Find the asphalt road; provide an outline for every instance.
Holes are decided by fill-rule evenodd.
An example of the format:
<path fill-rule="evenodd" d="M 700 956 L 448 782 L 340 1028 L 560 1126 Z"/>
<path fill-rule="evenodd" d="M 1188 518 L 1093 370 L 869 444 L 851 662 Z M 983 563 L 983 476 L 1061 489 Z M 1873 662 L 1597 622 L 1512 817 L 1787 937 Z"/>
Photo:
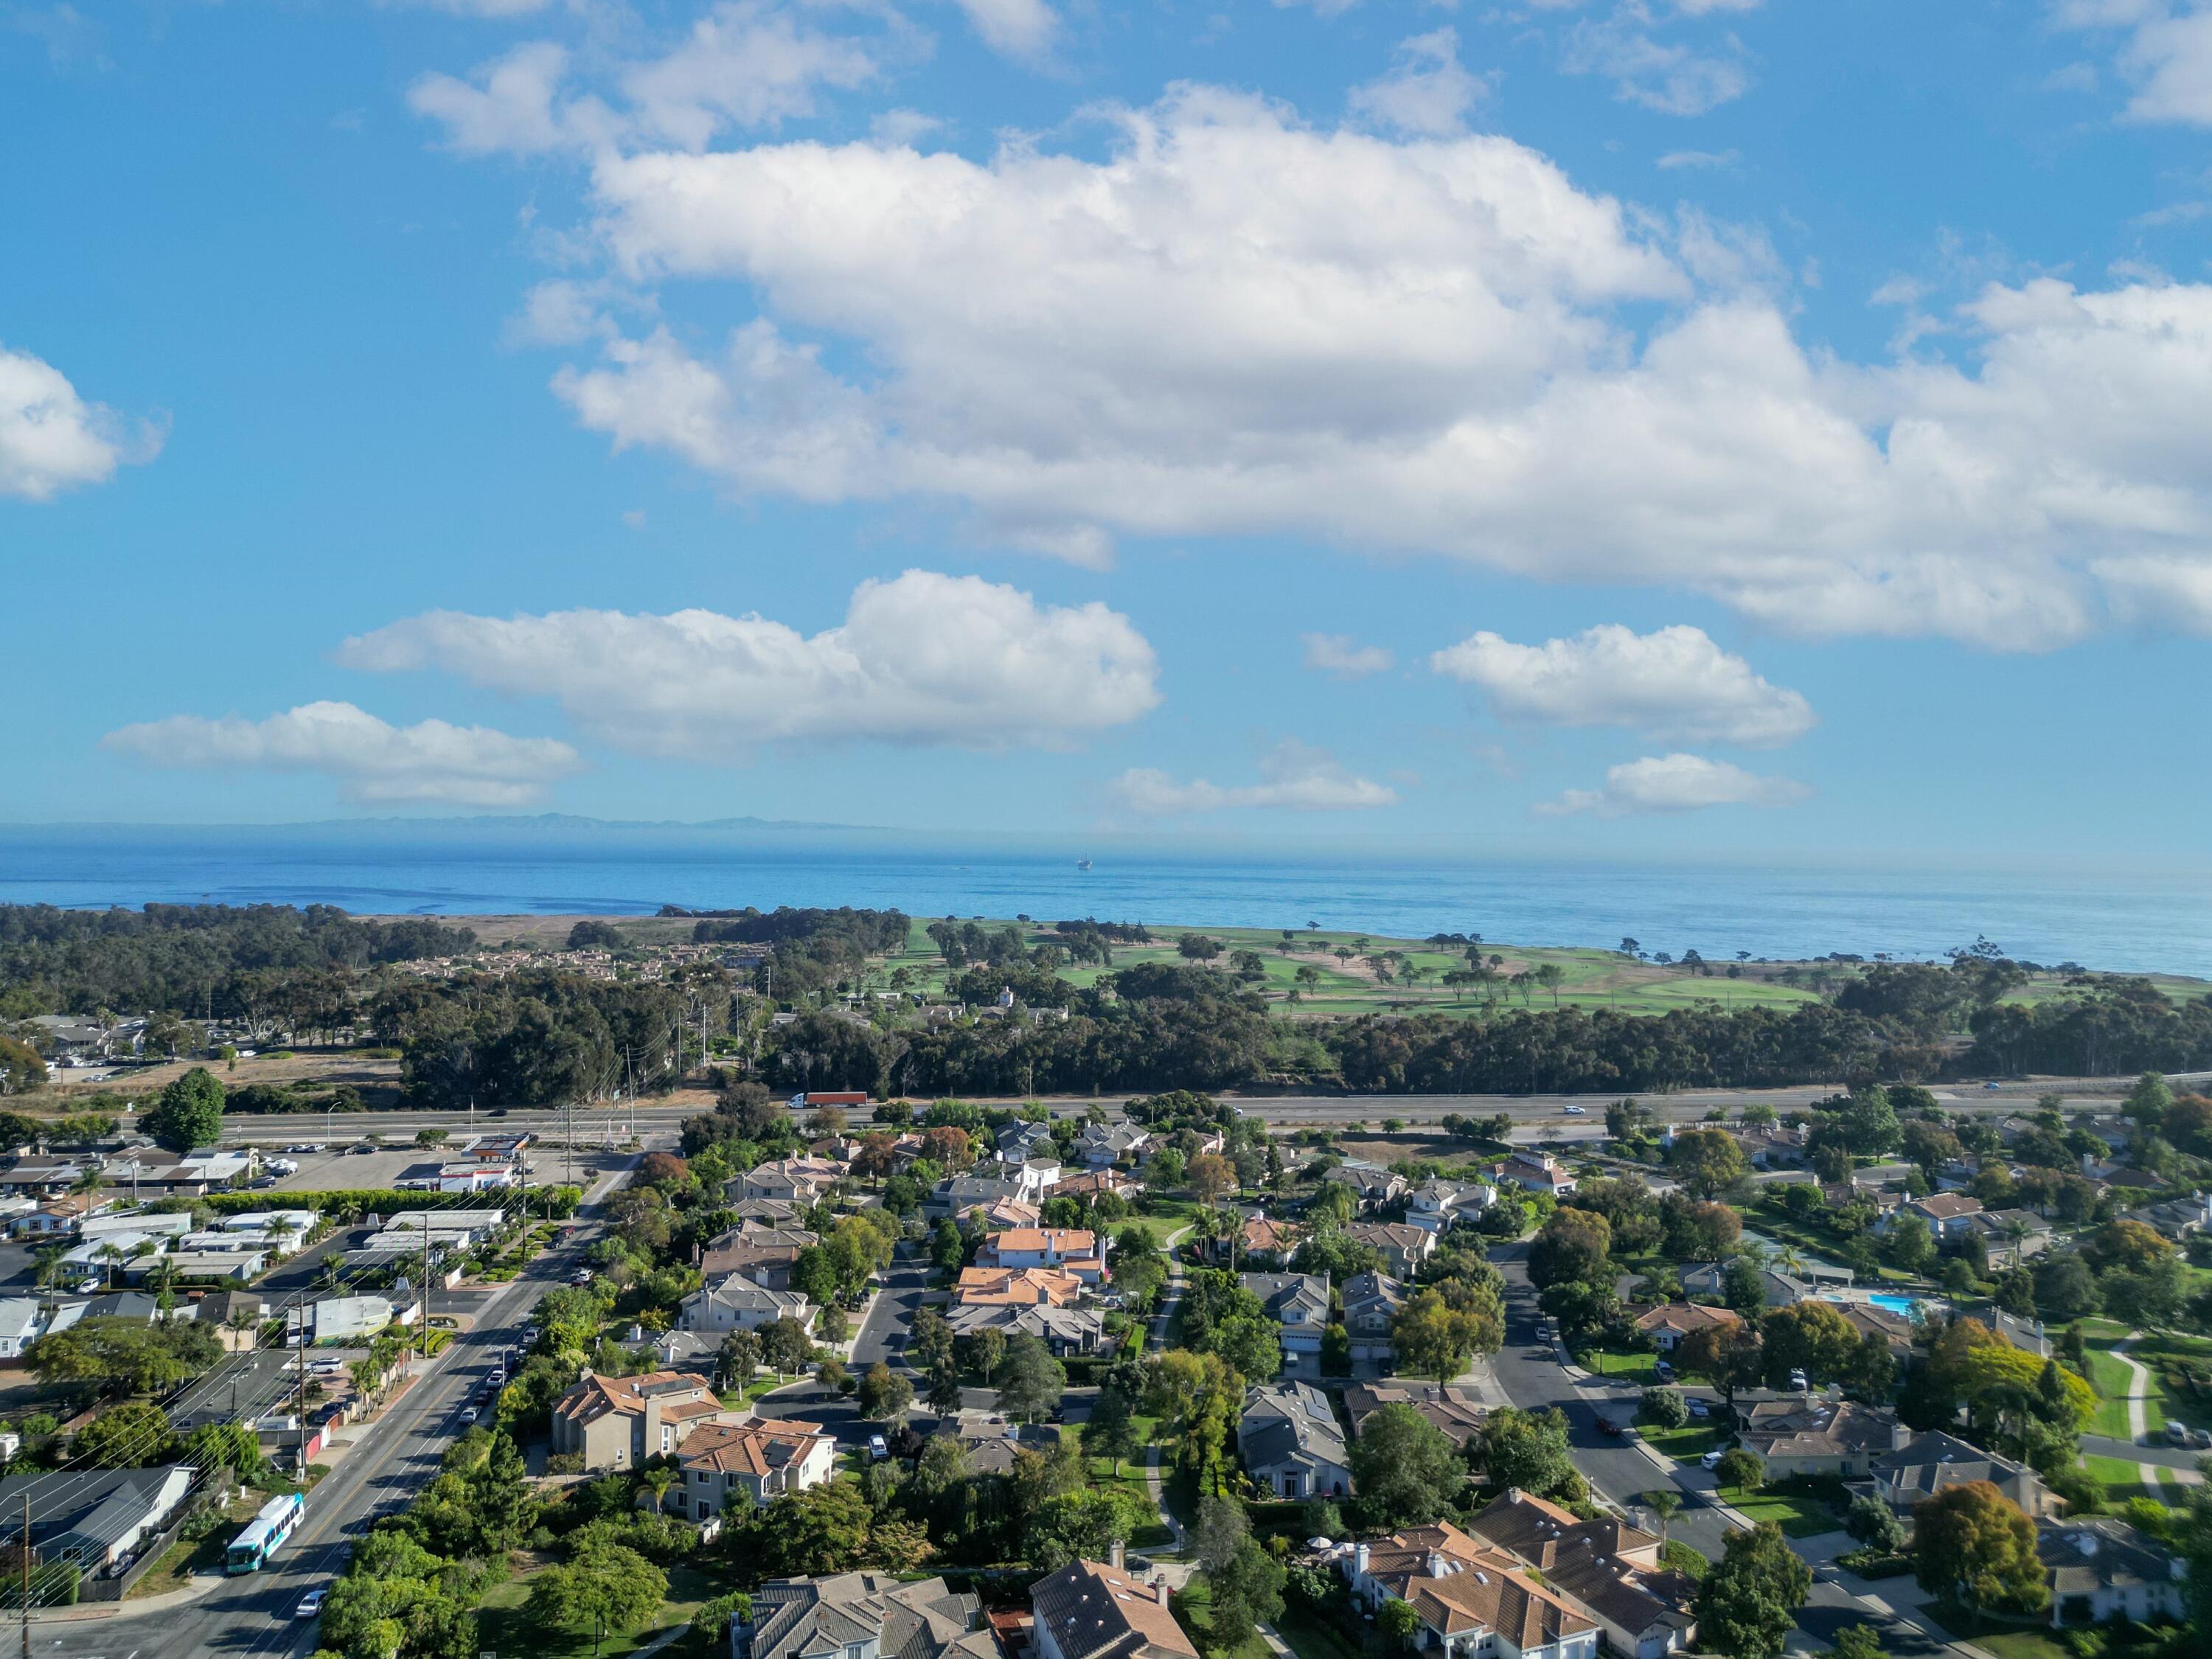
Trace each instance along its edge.
<path fill-rule="evenodd" d="M 37 1659 L 288 1659 L 314 1650 L 317 1622 L 292 1617 L 307 1590 L 330 1583 L 344 1566 L 352 1533 L 380 1510 L 401 1507 L 427 1483 L 451 1440 L 474 1419 L 471 1398 L 501 1348 L 519 1345 L 523 1316 L 547 1291 L 564 1283 L 597 1231 L 598 1202 L 628 1171 L 612 1170 L 598 1183 L 575 1243 L 541 1256 L 524 1274 L 488 1299 L 478 1325 L 445 1350 L 416 1383 L 353 1442 L 308 1498 L 308 1518 L 268 1570 L 227 1582 L 196 1601 L 153 1615 L 33 1623 L 32 1652 Z"/>
<path fill-rule="evenodd" d="M 1669 1483 L 1631 1437 L 1607 1436 L 1597 1428 L 1601 1414 L 1626 1426 L 1635 1416 L 1639 1390 L 1625 1387 L 1587 1399 L 1560 1364 L 1556 1351 L 1539 1331 L 1540 1311 L 1526 1272 L 1526 1243 L 1500 1246 L 1491 1253 L 1507 1285 L 1505 1345 L 1492 1362 L 1498 1381 L 1514 1404 L 1528 1410 L 1555 1406 L 1567 1416 L 1575 1464 L 1592 1486 L 1650 1530 L 1657 1530 L 1656 1520 L 1638 1501 L 1641 1494 Z M 1888 1655 L 1920 1659 L 1952 1645 L 1911 1620 L 1870 1606 L 1845 1587 L 1832 1567 L 1816 1566 L 1814 1584 L 1790 1643 L 1790 1652 L 1808 1655 L 1832 1642 L 1835 1632 L 1847 1624 L 1872 1625 Z M 1683 1504 L 1666 1534 L 1711 1559 L 1719 1559 L 1731 1527 L 1718 1509 L 1711 1475 L 1684 1468 L 1672 1482 Z"/>

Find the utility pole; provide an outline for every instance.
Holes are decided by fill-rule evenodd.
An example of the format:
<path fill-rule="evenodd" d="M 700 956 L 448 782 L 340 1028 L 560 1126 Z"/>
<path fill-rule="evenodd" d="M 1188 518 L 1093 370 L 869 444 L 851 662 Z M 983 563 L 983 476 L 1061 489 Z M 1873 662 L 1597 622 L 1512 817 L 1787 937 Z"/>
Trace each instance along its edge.
<path fill-rule="evenodd" d="M 29 1494 L 27 1489 L 23 1501 L 23 1517 L 20 1543 L 22 1564 L 21 1591 L 21 1659 L 31 1659 L 31 1588 L 32 1547 Z"/>
<path fill-rule="evenodd" d="M 430 1327 L 430 1231 L 428 1224 L 428 1211 L 417 1212 L 422 1224 L 421 1328 L 421 1346 L 426 1362 L 428 1355 L 428 1340 Z"/>
<path fill-rule="evenodd" d="M 295 1294 L 294 1305 L 300 1322 L 296 1370 L 296 1410 L 295 1413 L 298 1480 L 303 1492 L 308 1485 L 306 1413 L 307 1400 L 307 1316 L 303 1304 L 304 1291 Z"/>

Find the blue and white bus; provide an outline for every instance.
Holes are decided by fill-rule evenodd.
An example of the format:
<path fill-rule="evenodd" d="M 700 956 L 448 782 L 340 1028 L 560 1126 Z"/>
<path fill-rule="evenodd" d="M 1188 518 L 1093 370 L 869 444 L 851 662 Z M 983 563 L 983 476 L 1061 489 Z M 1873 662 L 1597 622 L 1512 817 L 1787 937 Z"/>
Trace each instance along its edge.
<path fill-rule="evenodd" d="M 304 1516 L 304 1494 L 296 1492 L 279 1495 L 267 1502 L 228 1548 L 227 1571 L 234 1575 L 259 1571 L 295 1529 Z"/>

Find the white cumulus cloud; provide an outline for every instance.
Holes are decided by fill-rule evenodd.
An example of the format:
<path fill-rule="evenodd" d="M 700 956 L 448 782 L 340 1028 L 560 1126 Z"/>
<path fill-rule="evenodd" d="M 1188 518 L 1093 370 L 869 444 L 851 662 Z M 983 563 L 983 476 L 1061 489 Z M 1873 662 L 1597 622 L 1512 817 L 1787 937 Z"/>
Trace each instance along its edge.
<path fill-rule="evenodd" d="M 1459 37 L 1449 26 L 1403 40 L 1397 48 L 1392 69 L 1376 79 L 1352 88 L 1349 106 L 1355 114 L 1401 132 L 1429 137 L 1449 137 L 1462 131 L 1468 112 L 1492 90 L 1490 81 L 1463 68 L 1458 58 Z"/>
<path fill-rule="evenodd" d="M 1044 0 L 957 0 L 977 34 L 994 51 L 1012 58 L 1034 62 L 1048 57 L 1056 40 L 1059 17 Z"/>
<path fill-rule="evenodd" d="M 1261 760 L 1257 783 L 1225 787 L 1200 778 L 1181 782 L 1158 769 L 1132 769 L 1115 779 L 1108 790 L 1115 804 L 1129 811 L 1148 816 L 1183 816 L 1235 809 L 1279 809 L 1300 811 L 1334 811 L 1375 808 L 1394 805 L 1399 798 L 1391 787 L 1353 773 L 1326 751 L 1288 738 Z"/>
<path fill-rule="evenodd" d="M 938 504 L 980 536 L 1095 566 L 1121 537 L 1298 536 L 1367 552 L 1431 552 L 1536 580 L 1687 588 L 1800 634 L 1942 635 L 1997 649 L 2047 649 L 2105 627 L 2129 601 L 2100 574 L 2144 559 L 2212 566 L 2212 286 L 2112 277 L 2103 289 L 2040 280 L 1991 288 L 1946 319 L 1946 354 L 1852 364 L 1796 336 L 1789 281 L 1765 243 L 1689 214 L 1670 222 L 1581 189 L 1543 155 L 1495 135 L 1399 139 L 1358 128 L 1316 129 L 1263 98 L 1186 85 L 1151 107 L 1103 112 L 1119 128 L 1101 155 L 1067 155 L 1025 136 L 981 160 L 872 142 L 596 151 L 590 186 L 605 283 L 650 316 L 663 283 L 742 306 L 753 319 L 717 340 L 672 318 L 652 330 L 566 311 L 550 319 L 583 351 L 551 383 L 587 429 L 679 455 L 738 495 Z"/>
<path fill-rule="evenodd" d="M 345 641 L 340 660 L 371 671 L 438 669 L 509 695 L 553 696 L 584 731 L 617 747 L 658 755 L 732 761 L 759 744 L 784 739 L 875 739 L 988 748 L 1015 744 L 1054 745 L 1137 719 L 1159 702 L 1154 651 L 1127 617 L 1098 604 L 1043 606 L 1019 589 L 914 569 L 892 580 L 866 581 L 854 593 L 843 623 L 810 636 L 771 619 L 692 610 L 657 616 L 589 609 L 502 619 L 438 611 Z"/>
<path fill-rule="evenodd" d="M 149 459 L 160 447 L 160 432 L 149 427 L 133 433 L 112 410 L 85 400 L 61 372 L 36 356 L 0 347 L 0 495 L 44 502 L 69 489 L 105 482 L 123 461 Z"/>
<path fill-rule="evenodd" d="M 1436 672 L 1480 688 L 1499 716 L 1567 726 L 1612 726 L 1640 729 L 1656 736 L 1694 742 L 1721 741 L 1753 746 L 1775 746 L 1790 742 L 1814 726 L 1817 718 L 1802 693 L 1774 686 L 1693 625 L 1675 625 L 1641 635 L 1620 624 L 1600 624 L 1571 639 L 1553 639 L 1540 645 L 1519 645 L 1486 629 L 1431 656 Z"/>
<path fill-rule="evenodd" d="M 1659 38 L 1647 7 L 1629 0 L 1606 19 L 1579 21 L 1568 35 L 1562 66 L 1568 73 L 1596 75 L 1613 79 L 1620 99 L 1666 115 L 1699 116 L 1743 94 L 1752 83 L 1742 48 L 1731 39 L 1712 46 Z"/>
<path fill-rule="evenodd" d="M 1534 811 L 1547 817 L 1588 813 L 1604 817 L 1689 811 L 1722 805 L 1785 806 L 1808 799 L 1812 792 L 1804 785 L 1784 778 L 1752 774 L 1733 764 L 1679 751 L 1662 757 L 1648 757 L 1608 768 L 1601 789 L 1568 791 L 1554 801 L 1540 804 Z"/>
<path fill-rule="evenodd" d="M 103 747 L 163 767 L 179 769 L 246 769 L 323 774 L 338 780 L 342 799 L 362 804 L 428 803 L 498 807 L 524 805 L 539 798 L 547 784 L 580 769 L 575 750 L 555 738 L 519 738 L 482 726 L 459 726 L 435 719 L 398 728 L 349 702 L 326 701 L 302 705 L 259 721 L 184 715 L 123 727 L 103 738 Z"/>
<path fill-rule="evenodd" d="M 1388 671 L 1395 665 L 1394 654 L 1388 647 L 1359 645 L 1347 635 L 1310 633 L 1303 635 L 1305 666 L 1345 678 L 1363 678 Z"/>

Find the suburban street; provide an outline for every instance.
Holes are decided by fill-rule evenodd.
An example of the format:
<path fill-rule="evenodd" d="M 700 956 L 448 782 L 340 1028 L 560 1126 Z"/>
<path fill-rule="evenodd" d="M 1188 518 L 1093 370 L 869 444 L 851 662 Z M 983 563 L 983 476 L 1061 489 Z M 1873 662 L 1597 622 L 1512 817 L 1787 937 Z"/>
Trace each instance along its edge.
<path fill-rule="evenodd" d="M 38 1659 L 202 1659 L 202 1656 L 276 1659 L 313 1651 L 317 1622 L 292 1617 L 307 1590 L 328 1584 L 343 1568 L 351 1534 L 380 1510 L 402 1505 L 428 1482 L 448 1444 L 470 1422 L 469 1401 L 501 1348 L 520 1345 L 522 1318 L 544 1294 L 564 1282 L 598 1231 L 599 1204 L 628 1173 L 627 1163 L 594 1182 L 574 1240 L 542 1255 L 519 1279 L 488 1297 L 476 1326 L 442 1352 L 406 1393 L 359 1432 L 309 1497 L 307 1520 L 267 1571 L 222 1583 L 191 1602 L 140 1612 L 128 1603 L 118 1616 L 49 1618 L 33 1622 L 32 1650 Z"/>
<path fill-rule="evenodd" d="M 1562 1364 L 1562 1355 L 1540 1330 L 1540 1314 L 1526 1270 L 1526 1242 L 1493 1249 L 1491 1258 L 1506 1280 L 1506 1324 L 1504 1347 L 1491 1363 L 1497 1384 L 1511 1404 L 1531 1411 L 1555 1406 L 1569 1419 L 1575 1464 L 1595 1490 L 1646 1529 L 1657 1530 L 1656 1520 L 1639 1501 L 1641 1494 L 1671 1483 L 1681 1495 L 1682 1505 L 1666 1534 L 1711 1559 L 1719 1559 L 1731 1524 L 1722 1513 L 1712 1476 L 1700 1469 L 1681 1467 L 1671 1480 L 1633 1436 L 1609 1437 L 1597 1428 L 1601 1414 L 1625 1426 L 1633 1421 L 1640 1390 L 1629 1386 L 1580 1385 Z M 1822 1553 L 1799 1549 L 1816 1563 L 1815 1581 L 1790 1645 L 1792 1653 L 1809 1653 L 1827 1644 L 1843 1625 L 1862 1622 L 1874 1626 L 1887 1655 L 1926 1656 L 1953 1645 L 1915 1620 L 1870 1604 L 1845 1586 L 1846 1575 L 1822 1562 Z M 1869 1586 L 1879 1595 L 1890 1586 Z"/>

